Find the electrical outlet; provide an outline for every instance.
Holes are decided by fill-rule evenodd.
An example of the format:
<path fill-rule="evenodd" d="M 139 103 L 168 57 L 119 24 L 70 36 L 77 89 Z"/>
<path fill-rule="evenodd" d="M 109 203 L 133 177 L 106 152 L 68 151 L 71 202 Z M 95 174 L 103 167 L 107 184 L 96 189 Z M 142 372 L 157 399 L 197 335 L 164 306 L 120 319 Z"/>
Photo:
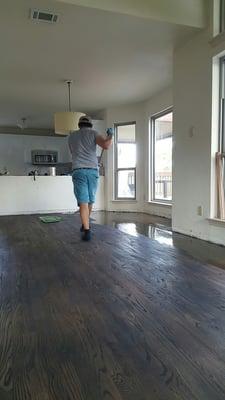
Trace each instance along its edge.
<path fill-rule="evenodd" d="M 201 205 L 197 207 L 197 215 L 199 216 L 203 216 L 203 208 Z"/>

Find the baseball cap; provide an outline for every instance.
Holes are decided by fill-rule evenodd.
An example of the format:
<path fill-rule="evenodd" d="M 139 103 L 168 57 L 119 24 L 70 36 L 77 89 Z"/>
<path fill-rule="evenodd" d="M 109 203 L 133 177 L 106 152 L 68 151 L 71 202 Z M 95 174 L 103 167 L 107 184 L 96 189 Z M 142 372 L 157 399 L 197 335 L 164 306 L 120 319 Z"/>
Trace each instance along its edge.
<path fill-rule="evenodd" d="M 86 115 L 85 116 L 81 116 L 79 120 L 79 124 L 88 124 L 92 125 L 92 121 L 90 117 Z"/>

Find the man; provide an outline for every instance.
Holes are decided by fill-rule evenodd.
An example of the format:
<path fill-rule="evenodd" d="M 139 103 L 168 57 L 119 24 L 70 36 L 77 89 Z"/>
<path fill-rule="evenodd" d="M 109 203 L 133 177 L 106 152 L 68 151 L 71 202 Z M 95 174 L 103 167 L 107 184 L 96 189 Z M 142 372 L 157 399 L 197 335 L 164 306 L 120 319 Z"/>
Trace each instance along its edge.
<path fill-rule="evenodd" d="M 92 129 L 93 125 L 91 119 L 87 116 L 81 116 L 78 124 L 79 130 L 72 132 L 69 137 L 68 142 L 72 158 L 72 167 L 73 169 L 72 176 L 74 187 L 74 193 L 80 208 L 80 215 L 82 224 L 81 228 L 81 232 L 83 232 L 82 239 L 88 242 L 91 238 L 91 233 L 89 223 L 89 219 L 95 199 L 98 183 L 99 174 L 98 171 L 98 162 L 96 152 L 96 146 L 98 145 L 103 149 L 107 150 L 110 146 L 112 142 L 112 136 L 113 132 L 112 129 L 107 131 L 108 135 L 106 138 L 99 135 L 98 132 Z"/>

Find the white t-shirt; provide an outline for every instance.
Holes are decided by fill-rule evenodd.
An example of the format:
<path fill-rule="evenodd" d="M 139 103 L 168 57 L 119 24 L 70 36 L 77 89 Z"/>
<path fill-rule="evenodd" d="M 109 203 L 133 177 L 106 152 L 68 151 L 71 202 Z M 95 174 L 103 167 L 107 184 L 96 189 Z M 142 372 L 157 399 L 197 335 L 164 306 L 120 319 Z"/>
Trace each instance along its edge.
<path fill-rule="evenodd" d="M 68 142 L 69 146 L 72 156 L 72 169 L 85 168 L 89 168 L 98 169 L 98 162 L 96 152 L 96 138 L 99 133 L 91 128 L 84 127 L 73 132 L 69 135 Z"/>

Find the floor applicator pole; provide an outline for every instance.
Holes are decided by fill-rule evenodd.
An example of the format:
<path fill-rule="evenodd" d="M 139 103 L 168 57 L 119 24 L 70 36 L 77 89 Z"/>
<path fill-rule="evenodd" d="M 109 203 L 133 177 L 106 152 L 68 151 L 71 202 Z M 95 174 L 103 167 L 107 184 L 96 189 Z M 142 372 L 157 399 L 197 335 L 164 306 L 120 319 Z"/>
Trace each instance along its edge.
<path fill-rule="evenodd" d="M 113 136 L 113 128 L 108 128 L 106 134 L 107 132 L 107 136 L 112 138 Z M 102 149 L 99 159 L 98 164 L 100 166 L 104 151 L 104 149 Z"/>

